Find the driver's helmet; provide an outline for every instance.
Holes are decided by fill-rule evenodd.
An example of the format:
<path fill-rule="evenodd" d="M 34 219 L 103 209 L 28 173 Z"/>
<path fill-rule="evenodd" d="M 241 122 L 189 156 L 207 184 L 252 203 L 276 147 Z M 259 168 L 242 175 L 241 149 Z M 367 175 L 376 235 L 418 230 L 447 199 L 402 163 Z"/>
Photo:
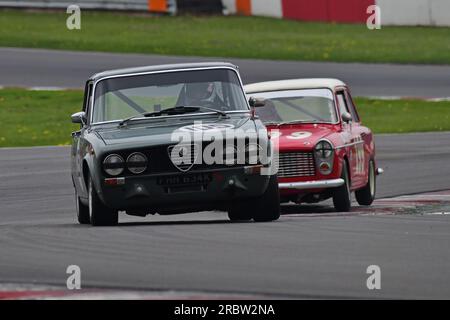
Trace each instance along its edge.
<path fill-rule="evenodd" d="M 215 87 L 214 83 L 210 82 L 204 83 L 187 83 L 185 88 L 186 98 L 188 104 L 197 104 L 201 102 L 209 101 L 213 101 L 215 92 Z"/>

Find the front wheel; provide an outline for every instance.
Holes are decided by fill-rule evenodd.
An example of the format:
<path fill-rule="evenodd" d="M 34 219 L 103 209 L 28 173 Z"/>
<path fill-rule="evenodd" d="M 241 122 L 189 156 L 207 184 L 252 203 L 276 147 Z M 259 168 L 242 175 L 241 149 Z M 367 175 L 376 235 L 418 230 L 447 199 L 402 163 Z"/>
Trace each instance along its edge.
<path fill-rule="evenodd" d="M 232 204 L 228 211 L 228 216 L 231 221 L 250 221 L 253 217 L 252 209 L 248 203 L 244 202 L 238 202 Z"/>
<path fill-rule="evenodd" d="M 341 212 L 346 212 L 350 211 L 351 207 L 351 200 L 350 181 L 347 166 L 344 161 L 341 177 L 344 181 L 343 185 L 335 189 L 333 195 L 333 203 L 336 211 Z"/>
<path fill-rule="evenodd" d="M 91 177 L 89 177 L 88 189 L 89 197 L 89 209 L 90 221 L 93 226 L 113 226 L 118 224 L 118 211 L 107 207 L 103 203 L 99 197 L 94 187 L 93 188 L 93 183 Z"/>
<path fill-rule="evenodd" d="M 280 198 L 278 184 L 278 179 L 276 175 L 270 177 L 268 186 L 266 190 L 262 196 L 258 198 L 253 205 L 254 211 L 253 217 L 254 221 L 259 222 L 267 222 L 271 221 L 278 220 L 280 216 Z"/>
<path fill-rule="evenodd" d="M 356 191 L 355 190 L 355 195 L 357 202 L 361 205 L 368 206 L 372 204 L 375 198 L 376 190 L 376 182 L 375 165 L 373 160 L 370 160 L 369 164 L 368 181 L 365 187 Z"/>
<path fill-rule="evenodd" d="M 249 199 L 232 204 L 228 211 L 228 216 L 231 221 L 248 221 L 252 219 L 257 222 L 267 222 L 277 220 L 280 216 L 280 202 L 277 176 L 271 176 L 266 191 L 260 196 L 255 198 Z"/>

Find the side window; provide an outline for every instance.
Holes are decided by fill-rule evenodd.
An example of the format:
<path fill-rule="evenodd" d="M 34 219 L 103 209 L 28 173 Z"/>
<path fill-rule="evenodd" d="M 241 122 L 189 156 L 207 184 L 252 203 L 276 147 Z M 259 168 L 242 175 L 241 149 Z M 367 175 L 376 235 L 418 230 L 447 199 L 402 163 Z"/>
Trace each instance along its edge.
<path fill-rule="evenodd" d="M 355 122 L 360 122 L 360 120 L 352 99 L 350 94 L 347 90 L 346 93 L 346 97 L 347 105 L 351 114 L 352 114 L 352 117 Z"/>
<path fill-rule="evenodd" d="M 344 112 L 350 112 L 348 108 L 345 96 L 343 91 L 341 91 L 336 94 L 339 109 L 341 117 Z"/>

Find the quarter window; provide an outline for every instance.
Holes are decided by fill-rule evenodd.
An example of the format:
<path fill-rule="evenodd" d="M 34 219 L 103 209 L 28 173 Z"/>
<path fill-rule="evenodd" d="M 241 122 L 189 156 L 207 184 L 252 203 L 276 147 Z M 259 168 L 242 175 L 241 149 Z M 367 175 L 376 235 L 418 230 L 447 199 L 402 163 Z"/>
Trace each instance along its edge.
<path fill-rule="evenodd" d="M 344 93 L 343 91 L 339 92 L 338 92 L 336 96 L 337 96 L 337 100 L 340 113 L 341 117 L 344 112 L 350 112 L 348 108 Z"/>
<path fill-rule="evenodd" d="M 352 117 L 355 122 L 359 122 L 360 120 L 358 115 L 356 111 L 356 109 L 353 103 L 353 101 L 349 92 L 347 90 L 346 93 L 346 97 L 347 105 L 349 109 L 351 114 L 352 114 Z"/>
<path fill-rule="evenodd" d="M 86 85 L 85 90 L 85 94 L 84 98 L 83 107 L 82 111 L 83 111 L 86 113 L 87 117 L 87 119 L 89 119 L 90 107 L 89 109 L 91 98 L 92 100 L 92 89 L 93 85 L 92 82 L 88 82 Z"/>

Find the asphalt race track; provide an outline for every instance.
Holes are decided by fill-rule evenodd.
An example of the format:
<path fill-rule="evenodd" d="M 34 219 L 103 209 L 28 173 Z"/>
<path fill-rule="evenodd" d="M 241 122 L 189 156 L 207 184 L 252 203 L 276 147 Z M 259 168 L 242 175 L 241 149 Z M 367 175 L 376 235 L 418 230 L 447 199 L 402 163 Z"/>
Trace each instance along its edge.
<path fill-rule="evenodd" d="M 418 214 L 386 215 L 335 214 L 330 207 L 289 207 L 289 212 L 273 223 L 229 223 L 224 212 L 208 212 L 171 216 L 149 216 L 145 218 L 135 218 L 122 215 L 118 227 L 95 228 L 75 224 L 75 208 L 69 170 L 69 149 L 65 147 L 0 149 L 0 283 L 49 284 L 64 287 L 66 282 L 66 267 L 73 264 L 80 266 L 82 273 L 82 286 L 141 290 L 183 291 L 196 292 L 207 296 L 214 293 L 241 294 L 248 297 L 327 298 L 450 298 L 450 257 L 448 253 L 450 242 L 450 215 L 422 215 Z M 380 197 L 450 188 L 447 174 L 450 170 L 449 133 L 430 134 L 382 135 L 376 137 L 379 165 L 385 168 L 385 173 L 378 181 L 378 193 Z M 366 267 L 373 264 L 379 265 L 382 273 L 382 289 L 369 291 L 366 287 Z"/>
<path fill-rule="evenodd" d="M 156 64 L 205 61 L 218 60 L 231 61 L 240 67 L 244 83 L 282 79 L 312 77 L 337 77 L 348 83 L 352 89 L 353 94 L 357 96 L 403 96 L 433 98 L 450 97 L 450 66 L 434 66 L 348 63 L 298 62 L 252 60 L 243 59 L 182 57 L 132 54 L 95 53 L 33 49 L 7 48 L 0 48 L 0 86 L 53 87 L 63 87 L 78 88 L 83 87 L 85 80 L 93 73 L 109 69 Z"/>
<path fill-rule="evenodd" d="M 283 208 L 284 215 L 275 223 L 230 223 L 224 212 L 206 212 L 182 215 L 137 218 L 121 215 L 119 227 L 94 228 L 75 223 L 75 207 L 69 169 L 69 149 L 65 147 L 38 147 L 34 148 L 0 149 L 0 292 L 5 285 L 14 288 L 20 285 L 54 285 L 65 289 L 67 265 L 78 265 L 82 269 L 82 288 L 93 287 L 168 293 L 193 292 L 204 297 L 220 294 L 275 298 L 450 298 L 450 215 L 385 214 L 374 209 L 372 214 L 361 214 L 357 206 L 351 214 L 336 214 L 326 203 L 320 206 L 291 206 Z M 88 53 L 33 49 L 0 48 L 0 86 L 53 87 L 81 87 L 88 75 L 105 69 L 154 64 L 212 60 L 229 60 L 240 66 L 244 82 L 303 77 L 338 77 L 349 83 L 355 96 L 390 96 L 449 97 L 450 66 L 430 66 L 267 61 L 236 59 L 213 59 L 157 56 L 132 54 Z M 449 190 L 450 154 L 450 132 L 376 136 L 378 165 L 386 170 L 378 181 L 378 197 L 389 197 L 439 190 Z M 371 264 L 379 265 L 382 273 L 382 289 L 369 291 L 366 286 L 366 268 Z"/>

